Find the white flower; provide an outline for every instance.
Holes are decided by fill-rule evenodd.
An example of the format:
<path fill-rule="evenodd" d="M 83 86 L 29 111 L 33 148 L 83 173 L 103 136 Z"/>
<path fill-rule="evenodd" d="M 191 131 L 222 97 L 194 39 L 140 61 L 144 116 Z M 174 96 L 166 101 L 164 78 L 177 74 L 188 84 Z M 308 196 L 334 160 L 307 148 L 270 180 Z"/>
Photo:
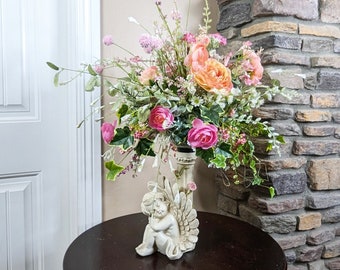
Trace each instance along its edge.
<path fill-rule="evenodd" d="M 128 17 L 129 22 L 136 23 L 134 24 L 140 25 L 140 23 L 133 17 Z"/>
<path fill-rule="evenodd" d="M 192 105 L 196 107 L 198 107 L 203 104 L 204 101 L 200 98 L 196 96 L 194 96 L 191 101 Z"/>

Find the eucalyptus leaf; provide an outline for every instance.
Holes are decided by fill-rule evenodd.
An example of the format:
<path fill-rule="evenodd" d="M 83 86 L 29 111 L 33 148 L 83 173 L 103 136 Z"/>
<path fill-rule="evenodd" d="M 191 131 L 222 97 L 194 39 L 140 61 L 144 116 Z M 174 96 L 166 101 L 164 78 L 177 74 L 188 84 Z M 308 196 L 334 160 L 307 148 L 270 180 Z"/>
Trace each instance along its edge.
<path fill-rule="evenodd" d="M 93 76 L 97 76 L 97 74 L 93 69 L 91 65 L 89 64 L 87 67 L 88 72 Z"/>
<path fill-rule="evenodd" d="M 59 67 L 54 64 L 50 62 L 46 62 L 47 65 L 52 69 L 58 71 L 59 69 Z"/>
<path fill-rule="evenodd" d="M 59 78 L 61 71 L 57 72 L 54 76 L 54 81 L 53 79 L 54 85 L 54 86 L 58 87 L 59 85 Z"/>
<path fill-rule="evenodd" d="M 93 91 L 97 83 L 97 78 L 95 77 L 91 77 L 87 83 L 86 82 L 85 89 L 87 91 Z"/>

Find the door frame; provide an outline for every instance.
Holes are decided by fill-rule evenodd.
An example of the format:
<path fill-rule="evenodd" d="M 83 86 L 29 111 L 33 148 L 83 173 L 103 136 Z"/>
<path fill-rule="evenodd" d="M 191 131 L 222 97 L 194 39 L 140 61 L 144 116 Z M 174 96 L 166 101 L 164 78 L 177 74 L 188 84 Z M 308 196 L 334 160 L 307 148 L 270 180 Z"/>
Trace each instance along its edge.
<path fill-rule="evenodd" d="M 68 88 L 68 95 L 71 100 L 70 116 L 72 118 L 71 123 L 79 124 L 84 119 L 84 123 L 79 129 L 76 126 L 70 127 L 70 132 L 71 144 L 73 149 L 70 154 L 70 169 L 71 179 L 75 180 L 70 182 L 67 189 L 70 193 L 69 199 L 70 219 L 70 238 L 74 238 L 87 229 L 101 222 L 102 220 L 102 189 L 101 156 L 101 140 L 99 115 L 95 113 L 96 108 L 89 105 L 96 100 L 100 101 L 100 89 L 90 93 L 85 91 L 86 77 L 72 83 Z M 67 2 L 71 6 L 68 10 L 67 19 L 67 25 L 73 25 L 73 27 L 68 27 L 67 33 L 63 34 L 67 40 L 67 47 L 68 56 L 66 65 L 70 67 L 79 67 L 80 62 L 87 61 L 90 63 L 95 59 L 100 57 L 101 48 L 100 39 L 101 28 L 100 1 L 96 0 L 80 0 Z M 95 106 L 100 106 L 97 102 Z"/>

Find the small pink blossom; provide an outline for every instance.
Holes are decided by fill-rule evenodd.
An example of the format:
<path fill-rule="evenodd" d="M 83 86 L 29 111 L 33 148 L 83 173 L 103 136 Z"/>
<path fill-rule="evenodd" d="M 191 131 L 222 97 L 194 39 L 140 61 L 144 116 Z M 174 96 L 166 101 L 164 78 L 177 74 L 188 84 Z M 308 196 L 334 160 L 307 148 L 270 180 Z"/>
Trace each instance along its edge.
<path fill-rule="evenodd" d="M 97 74 L 101 74 L 103 72 L 104 68 L 102 65 L 96 65 L 94 66 L 94 70 Z"/>
<path fill-rule="evenodd" d="M 112 35 L 106 35 L 102 38 L 104 39 L 102 40 L 104 45 L 107 46 L 109 46 L 113 44 L 113 39 Z"/>
<path fill-rule="evenodd" d="M 102 137 L 105 143 L 109 144 L 112 140 L 114 138 L 115 130 L 117 124 L 117 120 L 116 120 L 112 122 L 114 123 L 109 123 L 105 122 L 102 124 L 101 129 Z"/>
<path fill-rule="evenodd" d="M 145 52 L 149 54 L 153 52 L 153 51 L 161 48 L 163 44 L 162 40 L 159 38 L 148 34 L 144 34 L 140 37 L 139 41 L 140 45 L 144 50 Z"/>
<path fill-rule="evenodd" d="M 224 130 L 221 131 L 221 136 L 222 140 L 227 141 L 230 137 L 229 131 L 224 129 Z"/>
<path fill-rule="evenodd" d="M 236 146 L 240 145 L 244 145 L 247 141 L 246 136 L 243 132 L 241 135 L 241 138 L 238 139 L 236 143 Z"/>
<path fill-rule="evenodd" d="M 233 54 L 234 53 L 230 52 L 225 56 L 224 61 L 224 65 L 227 66 L 228 66 L 230 60 L 233 55 Z"/>
<path fill-rule="evenodd" d="M 218 33 L 213 33 L 215 34 L 210 34 L 210 38 L 211 37 L 217 41 L 220 45 L 225 46 L 227 43 L 227 39 L 220 34 Z"/>
<path fill-rule="evenodd" d="M 201 120 L 197 118 L 192 122 L 192 128 L 189 130 L 187 139 L 189 144 L 193 147 L 196 148 L 208 149 L 216 145 L 216 144 L 218 140 L 218 131 L 217 127 L 212 124 L 206 124 Z"/>
<path fill-rule="evenodd" d="M 173 10 L 171 13 L 171 18 L 175 21 L 180 21 L 182 17 L 180 13 L 176 10 Z"/>
<path fill-rule="evenodd" d="M 244 47 L 251 47 L 252 46 L 252 42 L 250 41 L 245 41 L 243 44 Z"/>
<path fill-rule="evenodd" d="M 131 58 L 128 60 L 132 63 L 138 63 L 142 61 L 142 58 L 139 56 L 135 56 Z"/>
<path fill-rule="evenodd" d="M 158 67 L 156 66 L 151 66 L 142 71 L 141 75 L 139 77 L 139 81 L 144 85 L 150 85 L 150 81 L 155 81 L 158 76 Z"/>
<path fill-rule="evenodd" d="M 172 77 L 174 72 L 173 68 L 171 66 L 167 65 L 165 67 L 165 73 L 168 77 Z"/>
<path fill-rule="evenodd" d="M 149 126 L 161 132 L 171 127 L 171 126 L 174 121 L 174 116 L 169 109 L 161 106 L 156 106 L 151 110 L 149 118 Z"/>
<path fill-rule="evenodd" d="M 197 186 L 195 182 L 191 181 L 189 183 L 188 181 L 187 188 L 191 191 L 195 191 L 197 188 Z"/>
<path fill-rule="evenodd" d="M 143 130 L 145 131 L 136 131 L 134 134 L 134 138 L 139 139 L 143 137 L 147 134 L 147 131 Z"/>
<path fill-rule="evenodd" d="M 190 44 L 194 43 L 196 42 L 196 38 L 194 34 L 187 32 L 189 33 L 185 33 L 183 36 L 183 40 Z"/>

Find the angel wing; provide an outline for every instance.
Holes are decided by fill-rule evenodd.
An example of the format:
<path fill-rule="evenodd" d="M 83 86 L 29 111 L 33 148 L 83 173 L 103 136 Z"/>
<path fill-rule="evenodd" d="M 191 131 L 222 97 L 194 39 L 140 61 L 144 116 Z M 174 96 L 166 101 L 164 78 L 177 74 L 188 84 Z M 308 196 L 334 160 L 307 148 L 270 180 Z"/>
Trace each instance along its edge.
<path fill-rule="evenodd" d="M 186 252 L 190 251 L 194 249 L 198 240 L 199 228 L 198 230 L 199 222 L 197 216 L 197 211 L 193 208 L 193 204 L 191 200 L 185 192 L 179 190 L 178 184 L 174 183 L 171 187 L 169 180 L 165 178 L 163 182 L 164 184 L 164 191 L 168 199 L 169 199 L 172 211 L 178 223 L 180 234 L 179 246 L 182 252 Z"/>

